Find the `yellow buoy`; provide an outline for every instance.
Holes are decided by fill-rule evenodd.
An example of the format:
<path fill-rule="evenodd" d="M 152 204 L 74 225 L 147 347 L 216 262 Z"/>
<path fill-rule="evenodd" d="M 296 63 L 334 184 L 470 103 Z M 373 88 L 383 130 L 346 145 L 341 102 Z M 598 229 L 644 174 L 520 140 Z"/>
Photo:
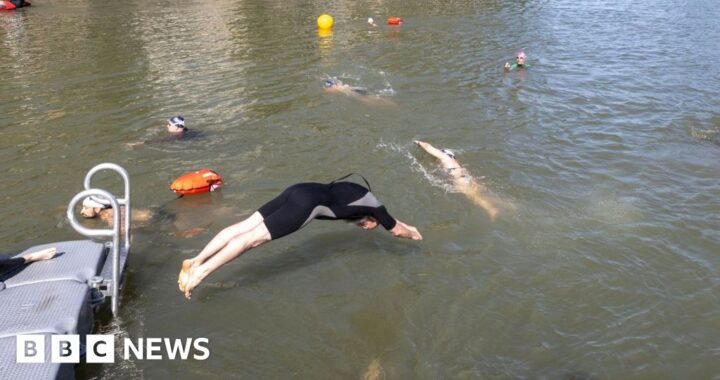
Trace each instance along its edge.
<path fill-rule="evenodd" d="M 331 16 L 327 14 L 321 14 L 317 19 L 317 24 L 319 29 L 325 29 L 323 30 L 331 29 L 333 25 L 334 22 L 332 16 Z"/>

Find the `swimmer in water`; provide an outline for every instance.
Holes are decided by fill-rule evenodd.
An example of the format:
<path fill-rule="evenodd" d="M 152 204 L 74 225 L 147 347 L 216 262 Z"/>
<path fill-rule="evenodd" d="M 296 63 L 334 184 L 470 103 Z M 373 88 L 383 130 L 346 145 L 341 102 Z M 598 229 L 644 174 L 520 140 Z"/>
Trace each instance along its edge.
<path fill-rule="evenodd" d="M 337 220 L 347 220 L 366 230 L 372 230 L 381 224 L 392 236 L 422 241 L 422 236 L 415 227 L 406 224 L 392 217 L 384 206 L 373 194 L 370 189 L 352 182 L 341 181 L 344 177 L 328 184 L 318 183 L 302 183 L 291 186 L 282 192 L 279 196 L 262 206 L 247 219 L 224 229 L 213 238 L 196 257 L 183 261 L 178 280 L 179 288 L 187 299 L 191 299 L 193 289 L 199 285 L 206 277 L 221 267 L 249 250 L 297 231 L 314 219 Z"/>
<path fill-rule="evenodd" d="M 498 213 L 497 207 L 484 196 L 485 190 L 476 181 L 471 175 L 468 170 L 461 166 L 456 159 L 454 152 L 446 149 L 438 149 L 426 142 L 415 140 L 414 143 L 439 160 L 445 171 L 453 180 L 453 183 L 456 190 L 463 193 L 475 204 L 481 207 L 488 213 L 493 221 Z"/>
<path fill-rule="evenodd" d="M 504 71 L 508 72 L 512 70 L 521 68 L 525 68 L 527 67 L 525 62 L 526 58 L 526 54 L 522 51 L 521 51 L 516 54 L 516 63 L 512 64 L 512 65 L 508 62 L 505 63 L 504 67 Z"/>
<path fill-rule="evenodd" d="M 136 146 L 146 144 L 152 145 L 166 143 L 189 140 L 204 136 L 201 131 L 194 129 L 188 129 L 187 125 L 187 121 L 182 115 L 177 115 L 166 120 L 165 127 L 168 133 L 165 133 L 161 136 L 144 141 L 127 143 L 127 146 L 133 147 Z"/>
<path fill-rule="evenodd" d="M 185 124 L 185 119 L 182 115 L 174 116 L 167 120 L 167 124 L 166 127 L 168 132 L 174 135 L 183 136 L 188 129 Z"/>
<path fill-rule="evenodd" d="M 88 196 L 83 201 L 80 213 L 84 218 L 89 219 L 97 218 L 101 220 L 109 226 L 111 226 L 113 222 L 113 210 L 110 201 L 105 198 L 97 196 Z M 132 209 L 131 222 L 133 227 L 136 227 L 141 224 L 149 221 L 153 215 L 152 211 L 144 209 Z M 124 206 L 121 206 L 121 221 L 124 215 Z M 121 229 L 124 229 L 124 224 L 121 222 Z"/>
<path fill-rule="evenodd" d="M 358 99 L 369 104 L 393 104 L 390 100 L 372 93 L 367 89 L 362 87 L 352 86 L 344 83 L 340 80 L 335 78 L 328 78 L 323 81 L 323 86 L 326 92 L 330 93 L 343 94 L 349 97 Z"/>

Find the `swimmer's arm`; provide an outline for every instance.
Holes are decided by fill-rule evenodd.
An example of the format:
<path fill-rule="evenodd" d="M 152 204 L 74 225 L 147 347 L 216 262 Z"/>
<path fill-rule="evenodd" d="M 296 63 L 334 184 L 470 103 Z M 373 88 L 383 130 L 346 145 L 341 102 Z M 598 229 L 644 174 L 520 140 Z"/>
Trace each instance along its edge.
<path fill-rule="evenodd" d="M 423 238 L 419 231 L 414 227 L 406 224 L 396 219 L 396 225 L 392 229 L 388 230 L 390 234 L 396 237 L 409 239 L 414 240 L 422 240 Z"/>
<path fill-rule="evenodd" d="M 429 143 L 417 140 L 414 140 L 415 144 L 416 144 L 422 148 L 427 152 L 441 161 L 442 165 L 447 169 L 460 167 L 456 160 L 450 157 L 439 149 L 436 148 Z"/>
<path fill-rule="evenodd" d="M 413 142 L 422 148 L 428 153 L 439 159 L 443 159 L 441 158 L 446 157 L 448 156 L 440 150 L 436 148 L 429 143 L 418 140 L 416 140 Z"/>

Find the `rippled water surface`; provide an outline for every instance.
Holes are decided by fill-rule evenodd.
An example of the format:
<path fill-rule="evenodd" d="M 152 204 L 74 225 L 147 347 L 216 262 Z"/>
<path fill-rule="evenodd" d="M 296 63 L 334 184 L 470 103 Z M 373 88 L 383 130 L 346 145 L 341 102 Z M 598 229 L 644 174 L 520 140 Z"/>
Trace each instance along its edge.
<path fill-rule="evenodd" d="M 45 242 L 79 238 L 63 217 L 66 204 L 82 187 L 83 174 L 98 162 L 115 162 L 127 168 L 133 182 L 133 203 L 160 215 L 134 232 L 134 253 L 119 319 L 99 318 L 97 331 L 124 337 L 208 337 L 212 356 L 206 361 L 120 361 L 111 365 L 82 365 L 77 378 L 142 378 L 355 379 L 369 371 L 387 379 L 595 379 L 720 378 L 720 184 L 719 9 L 712 1 L 333 1 L 140 1 L 130 2 L 37 0 L 34 7 L 0 14 L 0 171 L 4 179 L 0 199 L 0 250 L 12 253 Z M 290 184 L 303 181 L 328 182 L 350 172 L 362 173 L 394 216 L 418 227 L 426 239 L 421 242 L 400 241 L 381 231 L 365 232 L 342 223 L 314 222 L 298 233 L 251 251 L 209 277 L 188 302 L 175 286 L 181 260 L 195 255 L 220 229 L 245 217 Z M 453 189 L 434 160 L 411 143 L 417 138 L 452 150 L 502 208 L 495 221 Z M 221 172 L 227 183 L 220 193 L 176 199 L 167 186 L 180 173 L 205 167 Z M 371 91 L 372 102 L 322 92 L 322 79 L 330 76 Z M 163 142 L 166 117 L 183 114 L 196 138 Z M 523 48 L 530 68 L 505 74 L 501 66 Z M 322 11 L 335 16 L 333 33 L 317 33 L 314 20 Z M 367 26 L 369 15 L 380 21 L 392 15 L 405 18 L 402 27 Z M 190 238 L 179 231 L 201 226 L 208 230 Z M 101 185 L 118 187 L 110 176 L 98 179 Z"/>

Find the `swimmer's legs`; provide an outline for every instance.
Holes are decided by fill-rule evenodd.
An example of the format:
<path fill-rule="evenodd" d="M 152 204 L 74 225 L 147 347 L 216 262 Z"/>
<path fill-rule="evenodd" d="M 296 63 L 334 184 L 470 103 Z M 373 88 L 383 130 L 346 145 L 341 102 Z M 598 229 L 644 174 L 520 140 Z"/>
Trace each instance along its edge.
<path fill-rule="evenodd" d="M 252 215 L 243 221 L 225 228 L 210 241 L 196 257 L 189 259 L 183 261 L 181 270 L 178 279 L 179 289 L 185 293 L 184 285 L 187 281 L 188 272 L 191 267 L 198 267 L 211 257 L 220 251 L 233 239 L 241 235 L 262 224 L 263 218 L 259 212 L 254 212 Z"/>
<path fill-rule="evenodd" d="M 202 282 L 202 280 L 222 266 L 231 261 L 250 249 L 254 248 L 266 242 L 271 240 L 271 235 L 264 223 L 260 223 L 252 229 L 232 238 L 222 249 L 203 263 L 199 265 L 188 265 L 186 281 L 180 283 L 180 289 L 184 291 L 186 298 L 190 299 L 194 288 Z M 182 269 L 186 268 L 185 261 Z"/>
<path fill-rule="evenodd" d="M 254 212 L 251 216 L 241 222 L 235 224 L 225 228 L 212 239 L 195 258 L 191 259 L 196 267 L 214 255 L 227 245 L 231 240 L 251 230 L 259 225 L 263 223 L 263 216 L 258 212 Z"/>

